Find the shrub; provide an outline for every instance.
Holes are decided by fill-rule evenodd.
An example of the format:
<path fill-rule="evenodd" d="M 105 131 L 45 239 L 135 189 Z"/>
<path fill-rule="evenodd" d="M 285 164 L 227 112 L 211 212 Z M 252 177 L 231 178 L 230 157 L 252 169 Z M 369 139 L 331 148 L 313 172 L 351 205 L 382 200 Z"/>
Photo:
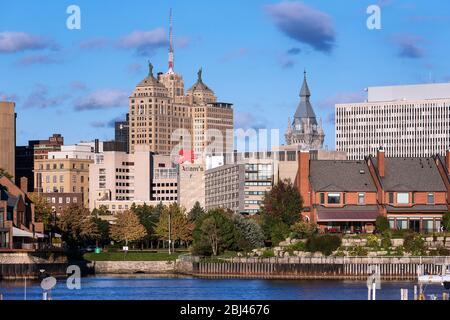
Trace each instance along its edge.
<path fill-rule="evenodd" d="M 448 212 L 444 214 L 442 220 L 442 226 L 444 227 L 445 231 L 450 231 L 450 212 Z"/>
<path fill-rule="evenodd" d="M 376 220 L 376 228 L 378 232 L 383 233 L 389 230 L 390 229 L 389 220 L 384 216 L 378 216 Z"/>
<path fill-rule="evenodd" d="M 307 251 L 312 252 L 322 252 L 325 256 L 329 256 L 340 247 L 342 242 L 340 237 L 338 235 L 326 234 L 324 235 L 314 236 L 308 239 L 306 246 Z"/>
<path fill-rule="evenodd" d="M 291 228 L 292 231 L 298 235 L 298 237 L 302 239 L 309 238 L 318 232 L 318 228 L 317 224 L 309 222 L 304 221 L 300 221 L 300 222 L 295 223 Z"/>
<path fill-rule="evenodd" d="M 440 246 L 435 249 L 437 250 L 434 250 L 430 251 L 430 256 L 449 256 L 450 254 L 450 250 L 447 249 L 447 248 Z"/>
<path fill-rule="evenodd" d="M 378 241 L 378 237 L 374 235 L 369 235 L 367 238 L 367 246 L 373 248 L 378 248 L 379 245 Z"/>
<path fill-rule="evenodd" d="M 405 235 L 404 240 L 404 247 L 406 252 L 410 253 L 415 256 L 425 255 L 425 241 L 422 237 L 421 235 L 412 233 L 410 233 Z"/>
<path fill-rule="evenodd" d="M 350 253 L 349 251 L 350 256 L 359 257 L 363 257 L 368 255 L 368 252 L 366 248 L 359 246 L 355 246 L 351 248 Z"/>
<path fill-rule="evenodd" d="M 262 254 L 263 255 L 260 257 L 264 258 L 270 258 L 275 257 L 275 255 L 273 251 L 274 250 L 265 250 Z"/>
<path fill-rule="evenodd" d="M 389 232 L 385 232 L 382 237 L 381 243 L 381 247 L 386 250 L 389 250 L 392 245 L 391 238 Z"/>
<path fill-rule="evenodd" d="M 288 246 L 286 251 L 290 252 L 288 253 L 293 253 L 295 251 L 304 251 L 306 250 L 306 246 L 305 242 L 299 241 L 301 242 L 295 243 L 297 244 L 293 244 L 289 246 Z"/>

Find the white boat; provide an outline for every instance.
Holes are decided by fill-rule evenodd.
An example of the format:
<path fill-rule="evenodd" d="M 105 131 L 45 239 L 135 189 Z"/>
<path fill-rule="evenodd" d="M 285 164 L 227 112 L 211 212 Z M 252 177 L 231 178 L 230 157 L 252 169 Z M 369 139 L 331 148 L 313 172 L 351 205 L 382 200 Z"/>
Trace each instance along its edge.
<path fill-rule="evenodd" d="M 423 274 L 418 276 L 418 280 L 419 284 L 440 284 L 444 286 L 446 290 L 450 290 L 450 265 L 443 265 L 442 271 L 443 270 L 442 274 L 438 275 Z"/>

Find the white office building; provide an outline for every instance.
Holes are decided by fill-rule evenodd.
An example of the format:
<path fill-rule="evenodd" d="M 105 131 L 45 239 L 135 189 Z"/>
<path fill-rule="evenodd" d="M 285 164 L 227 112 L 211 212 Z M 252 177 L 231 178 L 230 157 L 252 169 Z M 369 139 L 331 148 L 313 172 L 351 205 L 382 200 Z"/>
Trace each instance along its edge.
<path fill-rule="evenodd" d="M 368 88 L 368 97 L 367 102 L 338 104 L 335 107 L 336 129 L 336 150 L 346 152 L 349 160 L 360 160 L 371 154 L 375 155 L 378 148 L 383 147 L 387 157 L 427 157 L 439 154 L 444 155 L 450 146 L 450 82 L 441 84 L 431 84 L 377 87 Z"/>

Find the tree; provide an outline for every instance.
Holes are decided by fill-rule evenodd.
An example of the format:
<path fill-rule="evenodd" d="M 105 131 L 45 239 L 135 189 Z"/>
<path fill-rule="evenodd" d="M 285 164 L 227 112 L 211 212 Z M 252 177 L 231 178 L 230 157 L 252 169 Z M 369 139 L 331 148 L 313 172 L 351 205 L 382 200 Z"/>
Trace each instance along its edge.
<path fill-rule="evenodd" d="M 450 231 L 450 212 L 446 212 L 443 216 L 442 221 L 442 225 L 446 231 Z"/>
<path fill-rule="evenodd" d="M 265 194 L 261 211 L 263 215 L 272 217 L 290 226 L 300 220 L 302 208 L 303 208 L 303 201 L 298 191 L 289 179 L 283 181 L 279 181 L 270 191 Z"/>
<path fill-rule="evenodd" d="M 376 220 L 376 228 L 378 232 L 383 233 L 384 233 L 390 229 L 389 220 L 384 216 L 378 216 Z"/>
<path fill-rule="evenodd" d="M 155 207 L 145 204 L 140 206 L 137 206 L 133 203 L 131 210 L 133 212 L 138 216 L 140 222 L 146 230 L 147 234 L 144 240 L 149 248 L 151 241 L 155 239 L 155 229 L 159 219 L 160 214 Z"/>
<path fill-rule="evenodd" d="M 190 210 L 188 214 L 188 218 L 190 222 L 195 223 L 195 221 L 205 213 L 204 209 L 203 209 L 198 201 L 194 204 L 194 205 L 192 209 Z"/>
<path fill-rule="evenodd" d="M 300 239 L 309 238 L 318 232 L 318 226 L 317 224 L 305 221 L 301 221 L 294 224 L 291 228 L 291 229 Z"/>
<path fill-rule="evenodd" d="M 44 225 L 44 229 L 48 231 L 51 230 L 55 218 L 53 214 L 51 206 L 45 198 L 41 196 L 37 193 L 29 193 L 28 195 L 31 201 L 33 202 L 35 210 L 35 218 L 36 222 L 43 223 Z"/>
<path fill-rule="evenodd" d="M 207 255 L 211 254 L 215 256 L 232 247 L 235 240 L 235 227 L 229 214 L 222 210 L 217 209 L 210 211 L 201 217 L 196 223 L 193 235 L 194 243 L 194 253 L 203 255 Z"/>
<path fill-rule="evenodd" d="M 273 187 L 271 191 L 267 192 L 264 197 L 260 213 L 260 222 L 266 238 L 274 244 L 284 240 L 290 234 L 290 226 L 301 220 L 301 213 L 303 206 L 303 201 L 298 191 L 289 179 L 284 181 L 280 181 Z"/>
<path fill-rule="evenodd" d="M 258 223 L 254 219 L 250 218 L 246 218 L 239 214 L 235 214 L 233 217 L 233 221 L 236 232 L 235 245 L 238 250 L 248 251 L 252 249 L 264 247 L 264 235 L 263 231 Z"/>
<path fill-rule="evenodd" d="M 0 168 L 0 178 L 4 176 L 5 177 L 10 180 L 14 179 L 13 178 L 13 176 L 4 169 L 2 168 Z"/>
<path fill-rule="evenodd" d="M 96 208 L 92 211 L 92 215 L 99 216 L 104 216 L 111 215 L 111 213 L 107 208 L 105 205 L 101 205 L 98 209 Z"/>
<path fill-rule="evenodd" d="M 97 216 L 93 216 L 91 219 L 97 227 L 98 232 L 99 230 L 99 235 L 98 240 L 103 244 L 108 244 L 110 240 L 110 226 L 109 222 L 102 219 Z"/>
<path fill-rule="evenodd" d="M 75 247 L 100 238 L 100 233 L 88 210 L 81 205 L 75 204 L 71 204 L 63 210 L 60 216 L 58 225 L 62 232 L 63 239 L 69 247 Z"/>
<path fill-rule="evenodd" d="M 188 219 L 185 213 L 185 209 L 174 203 L 167 207 L 165 207 L 156 226 L 156 235 L 161 239 L 165 240 L 169 240 L 169 214 L 170 216 L 170 235 L 172 241 L 182 241 L 186 243 L 192 241 L 192 233 L 194 226 Z"/>
<path fill-rule="evenodd" d="M 125 211 L 117 213 L 117 219 L 114 225 L 111 226 L 111 237 L 115 240 L 121 242 L 125 242 L 125 245 L 128 246 L 128 242 L 132 242 L 142 240 L 147 234 L 147 233 L 144 227 L 140 222 L 138 216 L 130 210 Z"/>

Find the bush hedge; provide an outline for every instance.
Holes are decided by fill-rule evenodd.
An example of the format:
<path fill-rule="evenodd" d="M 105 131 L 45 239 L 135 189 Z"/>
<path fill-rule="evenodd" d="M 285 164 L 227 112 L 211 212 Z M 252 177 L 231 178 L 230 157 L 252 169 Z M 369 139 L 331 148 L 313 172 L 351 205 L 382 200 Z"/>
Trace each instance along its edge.
<path fill-rule="evenodd" d="M 340 236 L 336 235 L 328 234 L 322 235 L 314 236 L 308 239 L 306 243 L 306 250 L 310 252 L 322 252 L 325 256 L 329 256 L 341 246 L 342 241 Z"/>

